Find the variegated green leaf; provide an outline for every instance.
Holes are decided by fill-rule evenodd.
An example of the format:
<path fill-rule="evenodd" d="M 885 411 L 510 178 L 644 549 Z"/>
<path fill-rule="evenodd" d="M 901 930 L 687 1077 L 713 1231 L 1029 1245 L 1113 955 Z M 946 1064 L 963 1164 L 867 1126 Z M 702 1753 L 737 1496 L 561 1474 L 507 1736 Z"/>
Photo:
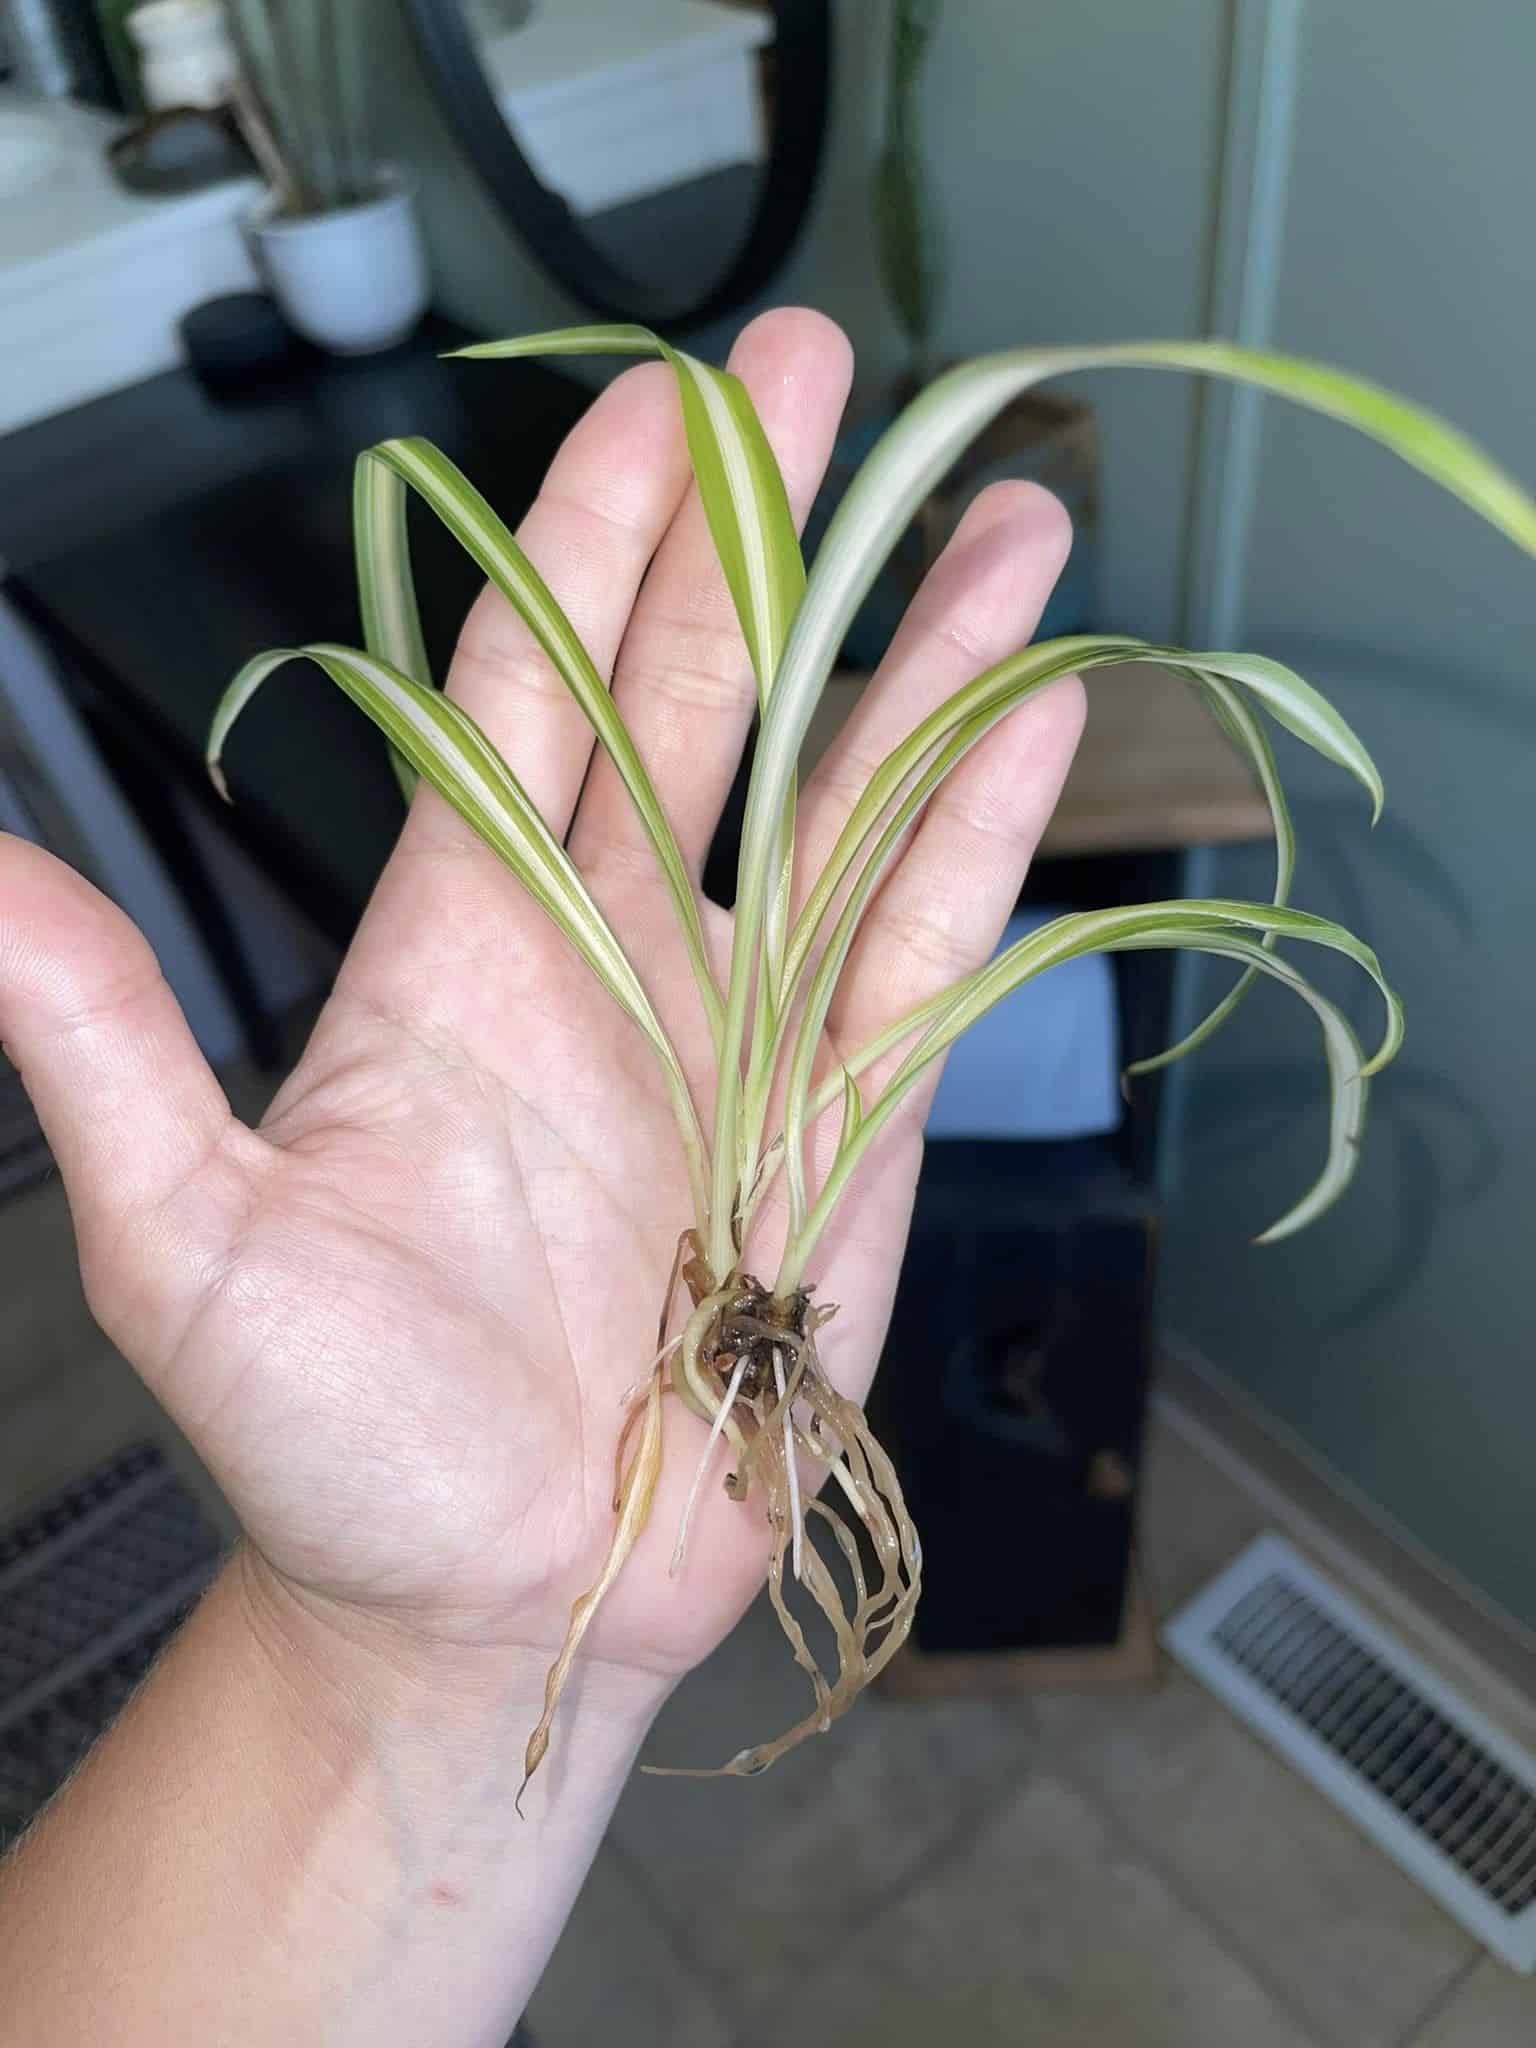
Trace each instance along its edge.
<path fill-rule="evenodd" d="M 745 1024 L 758 933 L 764 920 L 777 824 L 815 706 L 858 607 L 917 508 L 976 435 L 1018 394 L 1048 377 L 1112 367 L 1189 371 L 1232 379 L 1338 419 L 1378 441 L 1450 491 L 1528 552 L 1536 553 L 1536 501 L 1470 440 L 1430 414 L 1365 381 L 1316 363 L 1218 342 L 1173 342 L 1005 352 L 964 365 L 936 381 L 881 438 L 847 491 L 823 539 L 785 651 L 760 738 L 743 827 L 736 905 L 737 939 L 727 1003 L 726 1045 L 729 1049 Z"/>
<path fill-rule="evenodd" d="M 319 642 L 302 648 L 273 650 L 249 662 L 229 686 L 215 714 L 207 749 L 208 771 L 223 796 L 229 794 L 220 761 L 231 730 L 261 684 L 277 668 L 292 659 L 310 659 L 359 706 L 420 776 L 429 782 L 519 880 L 649 1042 L 666 1077 L 695 1173 L 697 1199 L 702 1207 L 703 1144 L 681 1064 L 628 957 L 566 853 L 505 761 L 475 722 L 456 703 L 365 652 Z"/>
<path fill-rule="evenodd" d="M 1051 966 L 1086 953 L 1147 949 L 1190 949 L 1230 958 L 1289 987 L 1312 1007 L 1322 1027 L 1330 1075 L 1332 1106 L 1328 1157 L 1322 1174 L 1308 1194 L 1262 1236 L 1266 1243 L 1300 1229 L 1333 1202 L 1352 1178 L 1364 1114 L 1367 1079 L 1393 1057 L 1402 1040 L 1402 1010 L 1371 950 L 1335 923 L 1284 908 L 1217 900 L 1203 903 L 1163 903 L 1065 916 L 1028 935 L 925 1009 L 931 1017 L 922 1036 L 866 1113 L 855 1141 L 841 1148 L 813 1207 L 789 1245 L 779 1275 L 780 1288 L 794 1286 L 857 1165 L 923 1072 L 993 1005 Z M 1364 1062 L 1348 1020 L 1293 967 L 1264 948 L 1258 939 L 1270 933 L 1325 946 L 1350 958 L 1375 981 L 1386 1007 L 1386 1027 L 1377 1052 Z"/>
<path fill-rule="evenodd" d="M 433 678 L 421 627 L 408 540 L 404 496 L 395 477 L 366 450 L 355 463 L 353 510 L 355 552 L 361 614 L 367 651 L 422 685 L 431 686 Z"/>
<path fill-rule="evenodd" d="M 914 511 L 977 434 L 1019 393 L 1051 377 L 1112 367 L 1186 371 L 1226 378 L 1284 398 L 1353 426 L 1441 484 L 1528 552 L 1536 553 L 1536 501 L 1462 433 L 1378 386 L 1317 363 L 1219 342 L 1167 342 L 1064 349 L 1027 349 L 986 356 L 949 372 L 913 403 L 876 445 L 849 488 L 823 540 L 791 640 L 774 708 L 761 804 L 770 816 L 776 800 L 775 781 L 791 769 L 822 683 L 856 610 Z"/>
<path fill-rule="evenodd" d="M 463 353 L 505 357 L 575 353 L 658 354 L 676 377 L 696 480 L 758 682 L 762 723 L 743 832 L 731 977 L 723 1014 L 714 985 L 718 1098 L 713 1176 L 690 1104 L 679 1112 L 711 1263 L 727 1271 L 743 1204 L 750 1210 L 778 1164 L 790 1164 L 792 1236 L 779 1285 L 794 1284 L 850 1173 L 917 1077 L 993 1002 L 1054 961 L 1082 951 L 1180 945 L 1231 959 L 1245 970 L 1233 992 L 1161 1064 L 1207 1037 L 1258 973 L 1293 988 L 1320 1017 L 1335 1100 L 1328 1165 L 1316 1187 L 1269 1235 L 1300 1227 L 1348 1181 L 1369 1074 L 1393 1054 L 1401 1034 L 1401 1012 L 1368 948 L 1338 927 L 1287 908 L 1295 840 L 1261 711 L 1358 778 L 1380 810 L 1381 782 L 1361 742 L 1319 693 L 1276 663 L 1248 655 L 1192 654 L 1103 635 L 1031 650 L 959 691 L 883 762 L 858 802 L 792 933 L 786 930 L 796 761 L 813 709 L 854 612 L 915 509 L 972 438 L 1018 393 L 1047 376 L 1115 366 L 1184 370 L 1232 378 L 1356 426 L 1451 491 L 1528 551 L 1536 553 L 1536 503 L 1464 436 L 1378 387 L 1317 364 L 1212 342 L 1015 351 L 967 365 L 940 380 L 883 437 L 842 501 L 807 584 L 783 484 L 759 422 L 740 383 L 637 327 L 613 323 L 482 345 Z M 1276 822 L 1276 903 L 1155 904 L 1059 920 L 889 1027 L 812 1091 L 809 1077 L 830 1000 L 874 893 L 913 819 L 965 753 L 1024 697 L 1061 673 L 1128 660 L 1162 661 L 1201 688 L 1223 728 L 1252 762 Z M 687 1094 L 675 1057 L 618 942 L 490 742 L 430 688 L 406 550 L 403 487 L 420 489 L 527 619 L 626 779 L 675 894 L 681 869 L 669 828 L 609 697 L 572 629 L 482 498 L 425 443 L 389 442 L 360 465 L 357 499 L 358 578 L 371 657 L 328 646 L 308 650 L 516 872 L 650 1039 L 675 1091 Z M 1297 938 L 1342 952 L 1376 980 L 1388 1005 L 1380 1049 L 1363 1066 L 1346 1022 L 1273 946 Z M 809 1209 L 801 1181 L 804 1126 L 842 1096 L 842 1132 L 833 1170 Z M 214 773 L 225 733 L 277 655 L 244 670 L 222 705 L 210 753 Z M 762 1144 L 785 1038 L 793 1031 L 782 1136 Z M 862 1099 L 856 1076 L 903 1047 L 895 1077 L 871 1106 Z M 693 964 L 708 974 L 690 887 Z"/>
<path fill-rule="evenodd" d="M 569 354 L 657 355 L 670 365 L 677 380 L 694 478 L 756 677 L 760 710 L 766 715 L 789 632 L 806 587 L 803 561 L 779 467 L 746 392 L 736 378 L 672 347 L 646 328 L 619 323 L 565 329 L 469 346 L 457 354 L 482 360 Z M 760 847 L 752 916 L 737 928 L 732 970 L 734 991 L 721 1036 L 716 1116 L 713 1256 L 717 1264 L 728 1256 L 735 1176 L 753 1177 L 755 1152 L 741 1112 L 742 1098 L 764 1103 L 768 1092 L 761 1072 L 742 1073 L 750 1011 L 754 1020 L 753 1043 L 761 1049 L 774 1035 L 783 978 L 794 853 L 795 774 L 793 762 L 778 784 L 774 820 Z"/>
<path fill-rule="evenodd" d="M 1174 666 L 1225 678 L 1250 692 L 1276 721 L 1319 754 L 1349 772 L 1372 797 L 1372 822 L 1379 820 L 1385 799 L 1381 777 L 1370 754 L 1336 708 L 1318 690 L 1285 665 L 1265 657 L 1234 652 L 1185 653 L 1167 649 L 1159 658 Z"/>
<path fill-rule="evenodd" d="M 694 478 L 758 685 L 758 707 L 765 716 L 790 629 L 805 591 L 805 561 L 774 452 L 739 379 L 671 346 L 646 327 L 606 324 L 483 342 L 456 351 L 480 360 L 558 354 L 662 355 L 676 377 Z M 772 833 L 760 851 L 759 898 L 750 925 L 738 926 L 733 961 L 736 1011 L 724 1018 L 715 1118 L 715 1263 L 726 1256 L 734 1211 L 732 1176 L 751 1182 L 756 1168 L 755 1118 L 742 1118 L 741 1097 L 763 1105 L 769 1097 L 764 1074 L 743 1077 L 743 1053 L 752 1011 L 752 1042 L 762 1048 L 774 1035 L 780 1004 L 795 853 L 795 767 L 780 780 Z"/>
<path fill-rule="evenodd" d="M 1051 680 L 1099 666 L 1156 658 L 1148 643 L 1121 636 L 1080 636 L 1040 643 L 1000 662 L 949 696 L 885 757 L 868 779 L 811 888 L 792 932 L 786 959 L 786 989 L 793 991 L 814 947 L 829 908 L 837 900 L 862 849 L 868 844 L 898 793 L 925 764 L 931 763 L 958 733 L 967 731 L 971 745 L 993 724 Z M 963 747 L 952 756 L 950 766 L 968 749 Z"/>
<path fill-rule="evenodd" d="M 1206 700 L 1234 745 L 1247 754 L 1256 771 L 1270 811 L 1276 851 L 1276 874 L 1273 901 L 1278 907 L 1286 905 L 1294 875 L 1296 846 L 1292 819 L 1275 759 L 1263 726 L 1239 690 L 1214 671 L 1190 669 L 1187 673 L 1204 691 Z M 1126 1075 L 1141 1076 L 1172 1065 L 1204 1045 L 1227 1021 L 1257 980 L 1257 970 L 1247 967 L 1229 991 L 1203 1019 L 1174 1044 L 1158 1054 L 1129 1064 Z M 1272 950 L 1278 937 L 1271 931 L 1260 941 L 1266 950 Z M 1378 811 L 1380 782 L 1375 778 L 1374 789 Z"/>
<path fill-rule="evenodd" d="M 792 995 L 816 944 L 823 946 L 800 1013 L 784 1104 L 786 1155 L 792 1220 L 802 1214 L 801 1142 L 815 1055 L 840 975 L 866 907 L 913 820 L 965 753 L 1029 696 L 1065 674 L 1131 662 L 1153 662 L 1172 668 L 1199 689 L 1234 743 L 1251 760 L 1272 812 L 1277 854 L 1276 904 L 1286 903 L 1294 867 L 1294 832 L 1268 738 L 1241 691 L 1204 662 L 1247 667 L 1243 657 L 1193 655 L 1120 636 L 1076 636 L 1032 647 L 999 663 L 943 702 L 873 772 L 815 883 L 791 938 L 786 967 L 786 995 Z M 1378 803 L 1382 784 L 1370 756 L 1342 717 L 1306 682 L 1278 663 L 1263 663 L 1264 702 L 1281 723 L 1354 773 Z M 1253 980 L 1248 974 L 1181 1043 L 1129 1070 L 1141 1074 L 1193 1052 L 1227 1019 Z M 862 858 L 831 932 L 823 938 L 821 925 Z"/>
<path fill-rule="evenodd" d="M 362 455 L 355 464 L 353 504 L 354 553 L 365 646 L 368 651 L 425 686 L 434 681 L 420 625 L 409 546 L 403 492 L 394 476 Z M 391 748 L 390 759 L 407 801 L 414 792 L 417 777 L 407 762 Z"/>
<path fill-rule="evenodd" d="M 659 863 L 712 1029 L 718 1037 L 722 1007 L 708 954 L 693 882 L 655 788 L 611 695 L 565 612 L 502 520 L 479 491 L 443 453 L 421 438 L 409 437 L 383 442 L 359 457 L 359 470 L 379 478 L 371 493 L 376 501 L 395 500 L 388 525 L 403 525 L 403 487 L 415 489 L 524 621 L 587 719 L 622 780 Z"/>
<path fill-rule="evenodd" d="M 840 1149 L 850 1144 L 856 1139 L 864 1119 L 863 1105 L 857 1082 L 846 1064 L 841 1070 L 843 1086 L 843 1113 L 839 1144 Z"/>
<path fill-rule="evenodd" d="M 757 678 L 760 704 L 765 705 L 806 580 L 803 561 L 780 469 L 747 394 L 737 378 L 671 346 L 648 329 L 625 323 L 572 328 L 472 345 L 454 353 L 477 360 L 569 354 L 657 355 L 671 366 L 678 385 L 692 466 L 714 543 Z"/>

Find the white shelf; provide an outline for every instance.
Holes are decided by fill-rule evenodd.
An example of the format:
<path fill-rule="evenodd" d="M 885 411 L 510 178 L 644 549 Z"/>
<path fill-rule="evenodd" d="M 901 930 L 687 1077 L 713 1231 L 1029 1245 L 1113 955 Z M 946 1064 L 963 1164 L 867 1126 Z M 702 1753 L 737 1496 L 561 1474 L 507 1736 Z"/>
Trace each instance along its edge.
<path fill-rule="evenodd" d="M 84 107 L 33 100 L 0 86 L 0 133 L 8 116 L 24 116 L 29 131 L 46 122 L 52 145 L 38 178 L 0 196 L 0 433 L 173 367 L 180 358 L 176 324 L 189 307 L 219 293 L 253 288 L 259 280 L 239 222 L 262 189 L 255 179 L 237 179 L 186 196 L 150 197 L 125 191 L 112 176 L 104 151 L 121 123 Z"/>

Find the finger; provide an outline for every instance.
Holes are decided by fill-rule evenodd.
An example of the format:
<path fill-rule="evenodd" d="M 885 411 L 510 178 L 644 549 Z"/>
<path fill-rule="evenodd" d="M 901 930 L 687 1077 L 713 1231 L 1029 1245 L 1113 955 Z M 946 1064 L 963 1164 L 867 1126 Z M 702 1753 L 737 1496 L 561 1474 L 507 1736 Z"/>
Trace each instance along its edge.
<path fill-rule="evenodd" d="M 1004 719 L 966 758 L 934 797 L 909 846 L 874 899 L 844 973 L 829 1023 L 840 1045 L 854 1046 L 989 959 L 1015 906 L 1031 860 L 1060 796 L 1081 732 L 1084 713 L 1083 687 L 1074 676 L 1051 684 Z"/>
<path fill-rule="evenodd" d="M 231 1206 L 262 1145 L 234 1117 L 142 935 L 121 911 L 64 864 L 30 843 L 0 833 L 0 1041 L 21 1075 L 64 1180 L 80 1244 L 82 1269 L 94 1309 L 114 1335 L 138 1316 L 167 1307 L 227 1238 Z"/>
<path fill-rule="evenodd" d="M 825 1064 L 850 1054 L 902 1014 L 988 957 L 1018 895 L 1027 863 L 1059 792 L 1081 722 L 1080 689 L 1072 679 L 1025 702 L 972 751 L 931 800 L 928 812 L 865 913 L 865 923 L 843 969 L 828 1020 L 830 1043 Z M 886 658 L 838 739 L 808 781 L 797 839 L 811 875 L 822 866 L 853 804 L 884 756 L 937 704 L 976 674 L 1027 643 L 1070 548 L 1070 524 L 1058 502 L 1034 486 L 1010 482 L 979 494 L 924 582 Z M 818 1254 L 819 1265 L 853 1277 L 838 1282 L 867 1288 L 874 1321 L 893 1281 L 887 1249 L 904 1237 L 920 1151 L 917 1136 L 930 1087 L 920 1083 L 860 1171 L 857 1200 L 840 1210 Z M 835 1111 L 820 1118 L 810 1138 L 809 1165 L 813 1185 L 821 1183 L 836 1150 L 841 1116 Z M 759 1228 L 771 1246 L 786 1227 L 782 1181 L 764 1205 Z M 905 1048 L 862 1074 L 858 1087 L 869 1105 Z"/>
<path fill-rule="evenodd" d="M 899 863 L 878 894 L 845 968 L 828 1022 L 835 1055 L 846 1056 L 906 1011 L 990 958 L 1019 894 L 1031 857 L 1056 805 L 1083 725 L 1083 693 L 1077 678 L 1056 681 L 1001 721 L 942 786 Z M 871 1326 L 883 1327 L 897 1277 L 886 1248 L 905 1239 L 921 1154 L 920 1131 L 944 1064 L 940 1059 L 924 1070 L 861 1169 L 857 1200 L 839 1211 L 817 1251 L 821 1267 L 839 1274 L 838 1286 L 863 1285 Z M 812 1135 L 813 1174 L 818 1183 L 830 1167 L 837 1143 L 837 1116 L 822 1117 Z M 859 1078 L 864 1101 L 872 1103 L 900 1061 L 905 1046 Z M 854 1372 L 846 1390 L 860 1398 L 868 1376 Z M 769 1231 L 783 1226 L 776 1214 L 766 1219 Z"/>
<path fill-rule="evenodd" d="M 1036 485 L 1012 481 L 988 487 L 974 499 L 916 595 L 886 655 L 847 720 L 806 782 L 797 825 L 797 887 L 802 896 L 824 865 L 849 814 L 877 768 L 894 747 L 950 695 L 988 667 L 1028 644 L 1071 547 L 1070 523 L 1060 502 Z"/>
<path fill-rule="evenodd" d="M 617 703 L 673 824 L 684 858 L 699 872 L 731 785 L 753 714 L 755 692 L 751 667 L 697 491 L 691 489 L 655 559 L 621 648 L 613 689 Z M 779 463 L 797 526 L 803 522 L 825 471 L 850 385 L 853 359 L 846 339 L 833 323 L 811 310 L 794 308 L 765 313 L 742 331 L 727 365 L 745 384 Z M 645 850 L 645 840 L 630 801 L 611 765 L 599 758 L 581 800 L 571 843 L 574 856 L 589 868 L 608 857 Z"/>
<path fill-rule="evenodd" d="M 682 499 L 690 476 L 674 378 L 664 363 L 629 369 L 603 392 L 566 437 L 518 536 L 606 678 L 648 563 Z M 483 964 L 487 934 L 499 932 L 503 965 L 521 959 L 508 920 L 527 910 L 517 930 L 543 935 L 542 924 L 494 855 L 443 799 L 423 788 L 413 802 L 407 823 L 347 955 L 336 987 L 344 1010 L 354 1001 L 389 1012 L 449 989 L 450 1008 L 462 1012 L 468 983 L 460 970 L 470 957 Z M 555 834 L 564 835 L 595 744 L 590 726 L 529 631 L 498 591 L 488 586 L 470 610 L 446 686 L 504 754 Z M 478 988 L 487 1014 L 504 1012 L 504 984 L 479 966 Z"/>
<path fill-rule="evenodd" d="M 672 373 L 662 364 L 644 364 L 623 374 L 599 396 L 563 442 L 518 533 L 519 543 L 570 619 L 599 672 L 608 679 L 637 591 L 689 483 L 686 449 Z M 506 758 L 555 834 L 564 837 L 594 747 L 591 728 L 534 637 L 502 594 L 489 584 L 473 605 L 462 630 L 447 680 L 447 692 L 479 723 Z M 413 808 L 411 834 L 458 841 L 473 835 L 445 804 L 424 801 Z"/>
<path fill-rule="evenodd" d="M 841 1047 L 862 1043 L 898 1016 L 982 963 L 990 954 L 1017 898 L 1031 857 L 1058 798 L 1082 727 L 1082 689 L 1074 677 L 1025 701 L 972 750 L 933 796 L 905 850 L 873 899 L 840 981 L 828 1024 Z M 1033 485 L 1009 484 L 982 495 L 921 592 L 891 656 L 892 676 L 873 685 L 814 795 L 820 831 L 838 826 L 864 775 L 905 731 L 964 680 L 1026 644 L 1070 548 L 1070 526 L 1060 504 Z"/>

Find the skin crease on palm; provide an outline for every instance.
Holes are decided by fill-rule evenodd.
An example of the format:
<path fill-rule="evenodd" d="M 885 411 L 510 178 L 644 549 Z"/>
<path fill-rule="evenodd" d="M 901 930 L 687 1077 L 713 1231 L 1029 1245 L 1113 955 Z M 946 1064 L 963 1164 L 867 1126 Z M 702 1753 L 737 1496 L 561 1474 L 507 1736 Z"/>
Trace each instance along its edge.
<path fill-rule="evenodd" d="M 198 1449 L 240 1515 L 264 1589 L 352 1636 L 426 1648 L 554 1651 L 612 1536 L 613 1459 L 625 1393 L 650 1365 L 660 1298 L 690 1206 L 680 1148 L 657 1072 L 639 1036 L 495 858 L 435 795 L 420 793 L 304 1056 L 257 1132 L 234 1121 L 143 941 L 117 909 L 43 851 L 0 837 L 0 1033 L 33 1095 L 65 1178 L 92 1309 Z M 612 684 L 689 861 L 701 865 L 751 722 L 752 678 L 689 474 L 675 385 L 665 365 L 631 368 L 600 396 L 560 452 L 519 536 Z M 1081 688 L 1070 680 L 1014 711 L 946 783 L 881 890 L 832 1011 L 832 1046 L 852 1046 L 992 952 L 1059 791 L 1082 725 Z M 447 686 L 495 740 L 576 859 L 683 1052 L 708 1121 L 707 1039 L 666 898 L 622 789 L 554 675 L 504 601 L 488 592 L 468 617 Z M 933 704 L 1029 638 L 1069 545 L 1065 513 L 1041 490 L 1011 483 L 982 494 L 924 587 L 875 682 L 801 797 L 799 873 L 813 873 L 870 768 Z M 672 1401 L 665 1405 L 665 1464 L 649 1527 L 594 1624 L 583 1653 L 620 1669 L 674 1677 L 707 1655 L 761 1586 L 770 1535 L 760 1510 L 707 1487 L 680 1579 L 666 1567 L 705 1426 Z M 924 1091 L 878 1144 L 818 1250 L 811 1277 L 842 1312 L 821 1340 L 825 1368 L 841 1392 L 863 1398 L 884 1337 L 919 1160 Z M 730 358 L 758 407 L 801 519 L 820 480 L 848 391 L 852 359 L 842 335 L 817 313 L 782 309 L 750 324 Z M 783 1219 L 768 1203 L 743 1265 L 771 1275 Z M 724 977 L 730 920 L 711 910 L 707 927 Z"/>

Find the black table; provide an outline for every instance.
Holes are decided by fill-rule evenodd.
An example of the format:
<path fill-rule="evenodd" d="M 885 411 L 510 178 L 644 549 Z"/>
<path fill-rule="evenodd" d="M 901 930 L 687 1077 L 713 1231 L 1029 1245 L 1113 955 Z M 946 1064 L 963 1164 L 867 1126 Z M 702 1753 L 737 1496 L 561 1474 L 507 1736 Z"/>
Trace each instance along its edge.
<path fill-rule="evenodd" d="M 362 715 L 311 667 L 277 675 L 245 716 L 228 750 L 235 809 L 219 807 L 201 763 L 208 724 L 221 689 L 246 658 L 269 645 L 360 636 L 349 533 L 352 465 L 359 450 L 392 434 L 423 433 L 469 473 L 511 522 L 526 508 L 559 441 L 589 400 L 590 389 L 534 363 L 444 363 L 439 354 L 472 338 L 436 320 L 400 349 L 361 360 L 312 355 L 284 382 L 230 400 L 211 397 L 188 371 L 174 371 L 0 438 L 0 549 L 6 593 L 52 646 L 111 765 L 173 871 L 258 1038 L 260 1009 L 222 910 L 166 800 L 172 786 L 198 793 L 333 940 L 345 944 L 398 829 L 402 808 L 380 739 Z M 479 579 L 474 567 L 431 517 L 412 513 L 424 631 L 440 674 Z"/>

